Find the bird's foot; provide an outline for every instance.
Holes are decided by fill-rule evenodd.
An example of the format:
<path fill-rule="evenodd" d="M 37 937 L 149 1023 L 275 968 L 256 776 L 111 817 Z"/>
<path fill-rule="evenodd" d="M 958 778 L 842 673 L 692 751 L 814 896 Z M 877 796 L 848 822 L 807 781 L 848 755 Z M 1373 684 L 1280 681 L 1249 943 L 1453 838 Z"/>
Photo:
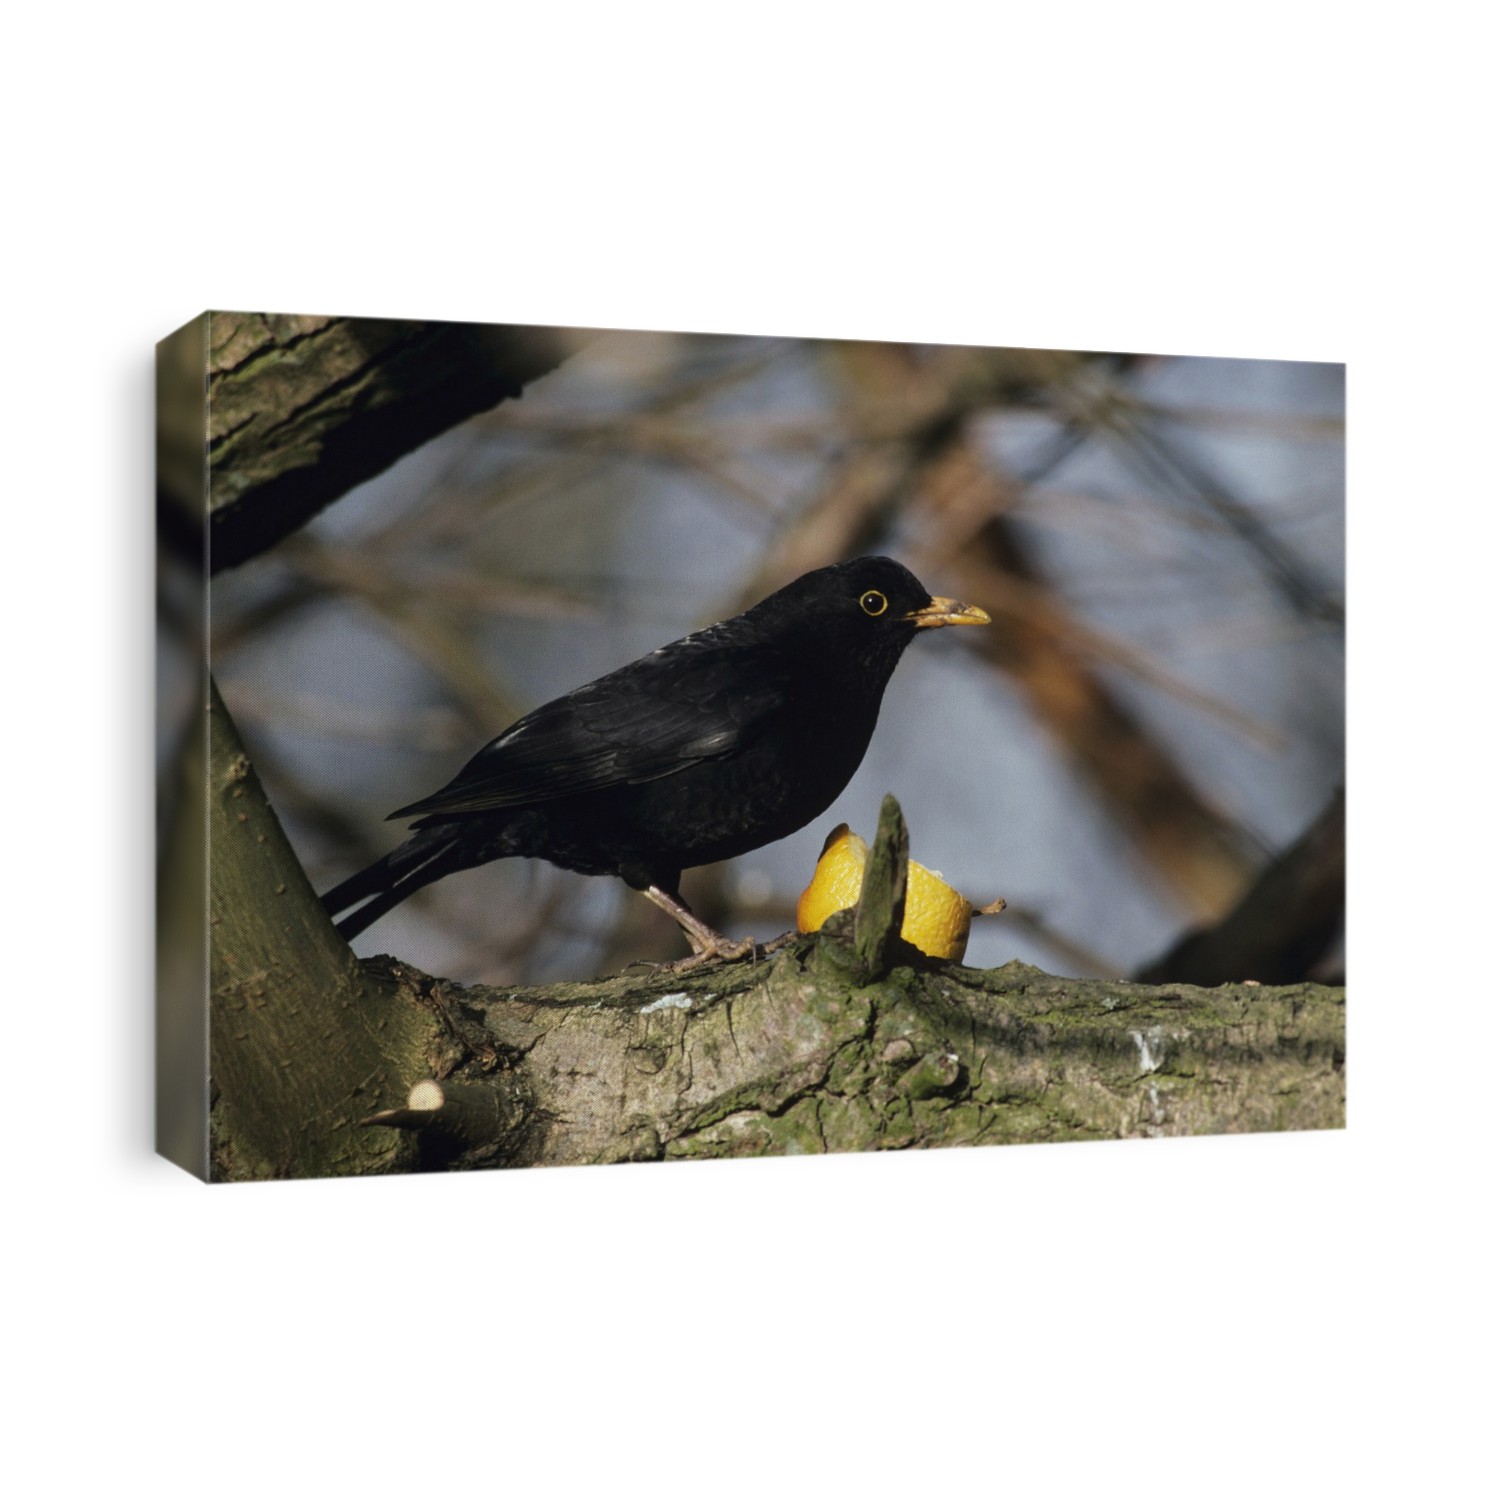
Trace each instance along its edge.
<path fill-rule="evenodd" d="M 733 961 L 747 957 L 753 958 L 759 956 L 758 946 L 753 938 L 748 937 L 737 941 L 716 935 L 713 943 L 695 953 L 692 957 L 705 961 L 712 960 Z"/>
<path fill-rule="evenodd" d="M 681 960 L 657 966 L 663 972 L 685 972 L 710 962 L 735 960 L 757 956 L 759 951 L 753 938 L 733 940 L 724 937 L 694 915 L 678 895 L 656 886 L 650 886 L 643 890 L 648 899 L 673 916 L 693 949 L 693 953 Z"/>
<path fill-rule="evenodd" d="M 735 961 L 748 957 L 761 957 L 767 950 L 759 947 L 751 937 L 736 942 L 714 934 L 716 942 L 700 944 L 694 941 L 694 952 L 680 959 L 662 962 L 636 961 L 627 966 L 631 968 L 642 968 L 652 973 L 675 974 L 690 972 L 712 963 Z"/>
<path fill-rule="evenodd" d="M 700 939 L 696 933 L 689 933 L 694 950 L 692 954 L 664 966 L 668 970 L 675 973 L 687 972 L 710 963 L 735 961 L 748 957 L 753 958 L 759 956 L 759 951 L 753 938 L 747 938 L 737 941 L 725 938 L 715 933 L 710 933 L 708 939 Z"/>

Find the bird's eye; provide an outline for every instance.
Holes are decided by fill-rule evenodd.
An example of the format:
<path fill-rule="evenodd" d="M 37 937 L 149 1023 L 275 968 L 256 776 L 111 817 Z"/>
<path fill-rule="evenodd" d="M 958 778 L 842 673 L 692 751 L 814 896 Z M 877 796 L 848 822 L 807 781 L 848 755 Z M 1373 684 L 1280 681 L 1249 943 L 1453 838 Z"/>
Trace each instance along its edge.
<path fill-rule="evenodd" d="M 888 600 L 884 594 L 876 590 L 869 590 L 862 595 L 859 602 L 862 609 L 868 616 L 877 617 L 883 614 L 888 608 Z"/>

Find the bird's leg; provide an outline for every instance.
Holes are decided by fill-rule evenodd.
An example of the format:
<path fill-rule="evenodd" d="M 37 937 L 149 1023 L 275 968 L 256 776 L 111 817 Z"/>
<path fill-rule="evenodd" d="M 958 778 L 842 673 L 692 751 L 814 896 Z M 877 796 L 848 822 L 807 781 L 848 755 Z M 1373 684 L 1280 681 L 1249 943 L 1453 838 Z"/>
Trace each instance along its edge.
<path fill-rule="evenodd" d="M 694 951 L 690 957 L 669 966 L 675 970 L 689 969 L 712 959 L 737 959 L 755 953 L 755 942 L 749 938 L 736 942 L 722 936 L 696 917 L 678 895 L 655 885 L 647 885 L 643 892 L 653 903 L 673 917 L 682 929 Z"/>

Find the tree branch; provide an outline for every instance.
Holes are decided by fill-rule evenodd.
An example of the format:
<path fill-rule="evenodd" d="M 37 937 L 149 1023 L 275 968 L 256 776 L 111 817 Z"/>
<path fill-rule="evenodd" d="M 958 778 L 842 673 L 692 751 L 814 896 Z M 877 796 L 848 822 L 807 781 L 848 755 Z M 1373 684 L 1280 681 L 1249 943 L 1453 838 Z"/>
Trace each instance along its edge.
<path fill-rule="evenodd" d="M 1343 992 L 1307 984 L 1280 990 L 1241 985 L 1212 991 L 1058 979 L 1016 962 L 995 970 L 899 965 L 875 983 L 859 984 L 840 935 L 805 937 L 771 963 L 728 965 L 686 979 L 625 977 L 527 990 L 458 989 L 382 959 L 366 969 L 457 1008 L 510 1058 L 515 1089 L 530 1101 L 503 1154 L 484 1143 L 444 1164 L 514 1166 L 1342 1127 L 1344 1115 Z"/>
<path fill-rule="evenodd" d="M 339 496 L 446 429 L 521 392 L 525 384 L 559 365 L 588 335 L 559 329 L 390 320 L 211 312 L 197 319 L 193 338 L 164 340 L 163 348 L 177 343 L 184 363 L 171 388 L 178 410 L 165 416 L 170 457 L 159 472 L 158 510 L 163 537 L 194 562 L 202 556 L 203 508 L 201 474 L 205 441 L 213 473 L 207 510 L 211 572 L 234 566 L 272 546 Z"/>
<path fill-rule="evenodd" d="M 1345 905 L 1345 796 L 1341 787 L 1309 829 L 1265 869 L 1243 898 L 1221 921 L 1191 932 L 1136 976 L 1146 983 L 1184 982 L 1213 986 L 1254 974 L 1264 982 L 1279 983 L 1305 974 L 1328 949 L 1343 924 Z"/>

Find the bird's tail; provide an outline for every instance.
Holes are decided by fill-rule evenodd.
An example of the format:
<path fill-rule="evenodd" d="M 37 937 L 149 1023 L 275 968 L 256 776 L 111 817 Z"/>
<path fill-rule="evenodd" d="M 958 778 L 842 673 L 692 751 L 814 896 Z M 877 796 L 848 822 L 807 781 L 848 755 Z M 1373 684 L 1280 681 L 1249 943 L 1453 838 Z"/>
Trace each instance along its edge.
<path fill-rule="evenodd" d="M 364 902 L 335 926 L 345 939 L 353 938 L 417 890 L 446 875 L 469 866 L 476 862 L 450 827 L 421 829 L 391 852 L 321 896 L 323 907 L 331 917 Z"/>

